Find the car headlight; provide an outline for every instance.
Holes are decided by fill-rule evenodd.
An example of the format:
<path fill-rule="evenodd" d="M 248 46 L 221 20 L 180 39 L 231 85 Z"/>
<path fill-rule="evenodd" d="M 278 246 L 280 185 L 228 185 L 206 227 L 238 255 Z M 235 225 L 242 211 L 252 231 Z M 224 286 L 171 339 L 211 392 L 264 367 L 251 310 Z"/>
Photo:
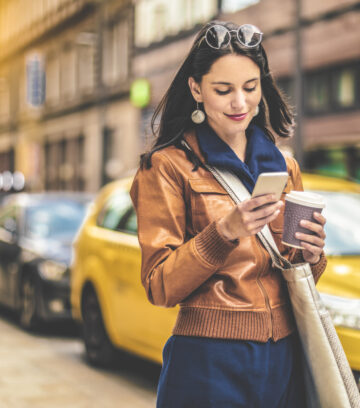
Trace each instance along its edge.
<path fill-rule="evenodd" d="M 41 276 L 45 279 L 58 281 L 62 279 L 64 276 L 67 270 L 68 270 L 67 265 L 60 263 L 48 260 L 44 261 L 39 264 L 39 271 Z"/>
<path fill-rule="evenodd" d="M 334 325 L 353 329 L 360 330 L 360 299 L 354 299 L 341 297 L 322 293 L 319 293 L 322 299 L 332 318 Z"/>

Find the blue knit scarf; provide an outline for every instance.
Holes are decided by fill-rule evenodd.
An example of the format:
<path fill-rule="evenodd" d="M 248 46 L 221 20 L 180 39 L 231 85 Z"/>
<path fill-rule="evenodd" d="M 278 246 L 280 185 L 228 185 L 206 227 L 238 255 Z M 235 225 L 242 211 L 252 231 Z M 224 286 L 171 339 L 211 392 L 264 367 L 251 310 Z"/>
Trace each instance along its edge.
<path fill-rule="evenodd" d="M 208 124 L 205 123 L 197 127 L 196 132 L 201 150 L 208 164 L 218 167 L 228 169 L 235 173 L 242 181 L 250 193 L 252 192 L 259 174 L 265 172 L 270 172 L 287 171 L 285 159 L 279 150 L 275 145 L 258 126 L 251 124 L 246 131 L 247 143 L 245 157 L 245 162 L 239 159 L 238 157 L 228 144 L 224 142 Z"/>

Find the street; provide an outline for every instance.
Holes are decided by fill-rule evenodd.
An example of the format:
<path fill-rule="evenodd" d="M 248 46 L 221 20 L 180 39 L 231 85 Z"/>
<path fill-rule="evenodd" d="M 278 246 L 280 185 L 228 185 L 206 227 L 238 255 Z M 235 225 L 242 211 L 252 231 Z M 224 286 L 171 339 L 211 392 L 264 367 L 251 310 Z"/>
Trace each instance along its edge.
<path fill-rule="evenodd" d="M 0 308 L 0 408 L 116 408 L 149 408 L 155 406 L 157 381 L 160 370 L 159 366 L 125 354 L 119 355 L 119 362 L 115 368 L 106 370 L 91 368 L 86 361 L 82 341 L 78 338 L 76 329 L 69 325 L 56 326 L 44 328 L 38 333 L 30 334 L 23 331 L 17 326 L 15 317 Z"/>

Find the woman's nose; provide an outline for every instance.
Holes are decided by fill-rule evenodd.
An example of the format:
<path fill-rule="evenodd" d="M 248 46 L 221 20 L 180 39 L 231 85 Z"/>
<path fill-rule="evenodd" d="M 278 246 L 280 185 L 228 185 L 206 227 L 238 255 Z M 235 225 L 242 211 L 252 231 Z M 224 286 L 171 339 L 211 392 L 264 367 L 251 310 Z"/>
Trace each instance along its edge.
<path fill-rule="evenodd" d="M 245 95 L 243 91 L 239 91 L 234 93 L 234 98 L 232 101 L 232 108 L 235 109 L 239 110 L 243 108 L 244 107 L 246 103 L 246 99 Z"/>

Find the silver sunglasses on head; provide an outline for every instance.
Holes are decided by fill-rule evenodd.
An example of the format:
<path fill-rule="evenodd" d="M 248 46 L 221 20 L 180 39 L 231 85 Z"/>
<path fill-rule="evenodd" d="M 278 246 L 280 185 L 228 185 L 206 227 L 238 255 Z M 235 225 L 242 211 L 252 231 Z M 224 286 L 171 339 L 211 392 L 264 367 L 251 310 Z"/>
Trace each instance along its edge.
<path fill-rule="evenodd" d="M 231 40 L 231 34 L 236 32 L 236 37 L 241 45 L 247 48 L 255 48 L 261 43 L 263 34 L 256 26 L 250 24 L 246 24 L 242 25 L 236 30 L 230 30 L 226 27 L 219 24 L 215 24 L 207 29 L 204 37 L 207 43 L 211 48 L 218 49 L 225 48 L 230 44 Z"/>

